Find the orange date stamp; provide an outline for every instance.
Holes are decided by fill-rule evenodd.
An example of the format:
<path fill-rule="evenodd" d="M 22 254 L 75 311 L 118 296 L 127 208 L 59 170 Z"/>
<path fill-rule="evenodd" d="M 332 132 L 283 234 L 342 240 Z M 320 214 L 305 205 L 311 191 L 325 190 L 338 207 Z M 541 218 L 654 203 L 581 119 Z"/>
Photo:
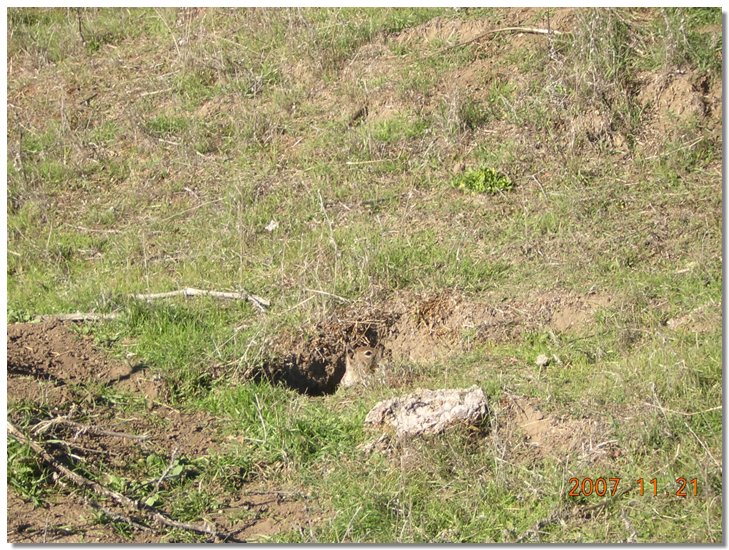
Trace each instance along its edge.
<path fill-rule="evenodd" d="M 639 496 L 649 495 L 654 497 L 659 495 L 658 489 L 659 485 L 657 478 L 646 480 L 642 478 L 635 480 L 627 480 L 617 477 L 599 477 L 595 478 L 589 477 L 571 477 L 568 482 L 570 486 L 567 496 L 574 497 L 597 495 L 597 496 L 615 496 L 619 490 L 626 492 L 637 488 Z M 680 498 L 686 498 L 699 495 L 698 479 L 687 479 L 683 477 L 675 478 L 675 484 L 667 494 L 671 494 L 675 488 L 674 496 Z"/>

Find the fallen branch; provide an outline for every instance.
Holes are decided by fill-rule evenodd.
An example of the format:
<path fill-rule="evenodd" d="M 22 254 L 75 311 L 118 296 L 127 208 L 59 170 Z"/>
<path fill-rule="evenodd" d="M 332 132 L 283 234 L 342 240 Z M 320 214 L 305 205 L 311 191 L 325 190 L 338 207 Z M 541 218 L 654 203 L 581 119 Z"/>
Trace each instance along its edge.
<path fill-rule="evenodd" d="M 270 302 L 263 298 L 243 291 L 239 292 L 226 292 L 203 290 L 192 288 L 185 288 L 179 290 L 159 293 L 141 294 L 135 294 L 130 296 L 135 299 L 150 301 L 152 300 L 178 296 L 190 297 L 197 296 L 208 296 L 216 298 L 234 300 L 247 300 L 261 311 L 265 311 L 270 306 Z"/>
<path fill-rule="evenodd" d="M 175 459 L 179 448 L 175 448 L 172 452 L 170 458 L 169 463 L 167 467 L 157 481 L 156 481 L 154 493 L 155 495 L 159 490 L 161 484 L 175 465 Z"/>
<path fill-rule="evenodd" d="M 171 297 L 180 296 L 190 297 L 199 296 L 208 296 L 221 299 L 236 300 L 247 300 L 261 312 L 265 312 L 270 305 L 270 301 L 259 296 L 248 293 L 244 291 L 238 292 L 227 292 L 204 290 L 192 288 L 185 288 L 168 292 L 144 294 L 134 294 L 129 296 L 133 299 L 149 301 Z M 84 312 L 75 312 L 77 313 L 57 314 L 51 314 L 41 315 L 34 318 L 33 322 L 61 321 L 68 321 L 77 322 L 111 320 L 116 319 L 120 316 L 119 312 L 106 313 Z"/>
<path fill-rule="evenodd" d="M 77 485 L 91 490 L 97 494 L 112 499 L 121 505 L 144 513 L 157 523 L 165 526 L 209 535 L 215 538 L 226 540 L 230 535 L 220 532 L 209 527 L 185 523 L 174 520 L 152 507 L 140 501 L 132 499 L 120 493 L 114 491 L 67 468 L 46 451 L 42 445 L 26 436 L 8 420 L 7 425 L 7 431 L 21 443 L 27 444 L 34 451 L 51 467 Z"/>
<path fill-rule="evenodd" d="M 36 322 L 40 322 L 57 320 L 62 321 L 88 321 L 111 320 L 119 317 L 119 313 L 98 313 L 88 312 L 84 313 L 80 312 L 65 314 L 50 314 L 38 316 L 33 320 Z"/>
<path fill-rule="evenodd" d="M 147 531 L 151 530 L 151 528 L 144 524 L 134 520 L 134 519 L 121 514 L 118 514 L 109 510 L 90 498 L 85 498 L 84 501 L 91 507 L 101 512 L 113 521 L 116 521 L 125 523 L 131 527 L 135 527 Z"/>
<path fill-rule="evenodd" d="M 474 43 L 491 34 L 507 32 L 512 33 L 518 33 L 561 36 L 562 35 L 570 34 L 572 33 L 548 29 L 524 27 L 503 27 L 505 28 L 492 29 L 484 32 L 471 39 L 445 48 L 439 51 L 439 54 Z"/>
<path fill-rule="evenodd" d="M 71 420 L 63 416 L 59 416 L 51 419 L 39 422 L 31 428 L 31 432 L 36 435 L 44 433 L 52 426 L 61 424 L 73 427 L 77 429 L 75 437 L 86 432 L 90 432 L 101 435 L 141 441 L 145 441 L 149 439 L 149 435 L 135 435 L 112 431 L 105 430 L 95 426 L 82 424 Z"/>
<path fill-rule="evenodd" d="M 345 298 L 325 291 L 307 288 L 305 288 L 305 291 L 331 297 L 343 302 L 351 303 L 351 300 Z"/>

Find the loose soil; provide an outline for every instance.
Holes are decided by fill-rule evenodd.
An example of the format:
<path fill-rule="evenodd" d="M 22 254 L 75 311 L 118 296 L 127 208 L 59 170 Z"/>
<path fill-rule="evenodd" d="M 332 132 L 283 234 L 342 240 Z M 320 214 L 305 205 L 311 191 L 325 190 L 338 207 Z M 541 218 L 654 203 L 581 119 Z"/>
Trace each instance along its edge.
<path fill-rule="evenodd" d="M 66 445 L 45 445 L 60 463 L 72 461 L 67 454 L 71 452 L 92 472 L 122 471 L 152 453 L 169 459 L 172 455 L 194 459 L 219 451 L 224 442 L 217 429 L 219 420 L 205 413 L 178 411 L 163 402 L 164 383 L 150 375 L 144 366 L 127 364 L 110 358 L 95 347 L 92 337 L 75 334 L 67 322 L 8 325 L 8 401 L 11 406 L 23 401 L 47 411 L 46 417 L 34 419 L 34 424 L 58 417 L 66 417 L 87 427 L 61 423 L 50 424 L 33 438 L 48 437 L 64 441 Z M 60 542 L 64 543 L 161 542 L 169 541 L 152 523 L 147 530 L 135 525 L 130 538 L 126 538 L 109 523 L 95 521 L 93 506 L 66 480 L 55 478 L 59 491 L 53 491 L 39 508 L 23 500 L 12 488 L 8 489 L 8 537 L 10 542 L 26 543 Z M 301 498 L 251 484 L 238 493 L 222 492 L 218 496 L 224 504 L 214 518 L 219 529 L 235 533 L 235 540 L 246 540 L 310 525 L 319 519 L 314 505 Z M 146 402 L 148 406 L 140 413 L 119 415 L 112 403 L 98 396 L 98 384 Z M 143 440 L 120 437 L 108 432 L 147 437 Z M 117 515 L 123 513 L 110 502 L 102 504 Z M 8 420 L 18 422 L 11 413 Z"/>
<path fill-rule="evenodd" d="M 578 452 L 581 460 L 594 463 L 603 459 L 615 459 L 622 453 L 608 437 L 609 427 L 596 419 L 559 418 L 542 412 L 535 400 L 506 394 L 501 400 L 499 411 L 501 416 L 497 420 L 496 437 L 503 441 L 518 442 L 507 449 L 509 456 L 532 455 L 540 457 L 549 456 L 560 458 L 568 457 L 571 453 Z"/>

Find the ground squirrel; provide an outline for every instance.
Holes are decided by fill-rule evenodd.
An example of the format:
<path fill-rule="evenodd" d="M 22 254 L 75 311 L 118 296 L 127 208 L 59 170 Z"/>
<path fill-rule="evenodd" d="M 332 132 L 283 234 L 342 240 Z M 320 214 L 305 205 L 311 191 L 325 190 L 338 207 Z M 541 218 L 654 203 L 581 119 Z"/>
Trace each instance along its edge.
<path fill-rule="evenodd" d="M 348 387 L 363 382 L 375 371 L 379 357 L 377 350 L 368 346 L 355 348 L 351 356 L 347 351 L 346 356 L 346 366 L 345 373 L 341 381 L 341 386 Z"/>

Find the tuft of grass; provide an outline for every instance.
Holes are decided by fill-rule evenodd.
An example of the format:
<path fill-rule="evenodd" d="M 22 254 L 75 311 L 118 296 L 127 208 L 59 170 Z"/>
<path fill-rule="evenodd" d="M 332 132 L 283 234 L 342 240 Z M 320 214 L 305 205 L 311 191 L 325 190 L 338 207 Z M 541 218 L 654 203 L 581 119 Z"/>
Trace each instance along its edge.
<path fill-rule="evenodd" d="M 11 438 L 8 442 L 7 453 L 7 463 L 8 485 L 16 491 L 25 499 L 31 502 L 37 507 L 42 506 L 47 492 L 47 485 L 51 479 L 51 471 L 45 466 L 40 463 L 35 453 L 28 445 L 24 445 Z"/>
<path fill-rule="evenodd" d="M 188 119 L 186 117 L 170 115 L 160 114 L 147 121 L 146 126 L 149 132 L 156 137 L 166 137 L 180 134 L 187 130 L 190 124 Z"/>
<path fill-rule="evenodd" d="M 350 455 L 363 438 L 362 420 L 366 411 L 360 406 L 351 411 L 334 413 L 326 403 L 309 401 L 306 397 L 294 393 L 289 389 L 263 382 L 246 382 L 234 388 L 221 385 L 215 388 L 199 403 L 200 407 L 224 419 L 226 432 L 245 435 L 236 439 L 241 443 L 234 447 L 234 452 L 245 458 L 244 465 L 250 470 L 254 463 L 258 466 L 282 464 L 297 468 L 304 467 L 302 473 L 310 468 L 314 470 L 339 462 L 344 457 Z"/>

